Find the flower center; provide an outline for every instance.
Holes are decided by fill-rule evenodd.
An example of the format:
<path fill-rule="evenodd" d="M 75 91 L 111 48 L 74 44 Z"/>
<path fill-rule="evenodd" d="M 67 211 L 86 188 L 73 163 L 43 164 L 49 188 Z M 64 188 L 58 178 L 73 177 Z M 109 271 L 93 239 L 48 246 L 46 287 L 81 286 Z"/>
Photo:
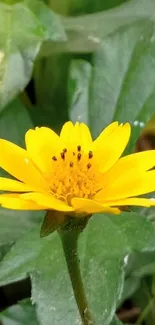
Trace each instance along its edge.
<path fill-rule="evenodd" d="M 67 201 L 68 204 L 70 204 L 70 200 L 74 197 L 87 198 L 91 199 L 95 194 L 97 190 L 97 180 L 99 176 L 97 170 L 92 151 L 84 152 L 79 144 L 75 151 L 67 150 L 67 148 L 63 149 L 58 156 L 52 156 L 52 177 L 50 180 L 50 187 L 53 194 L 58 198 Z"/>

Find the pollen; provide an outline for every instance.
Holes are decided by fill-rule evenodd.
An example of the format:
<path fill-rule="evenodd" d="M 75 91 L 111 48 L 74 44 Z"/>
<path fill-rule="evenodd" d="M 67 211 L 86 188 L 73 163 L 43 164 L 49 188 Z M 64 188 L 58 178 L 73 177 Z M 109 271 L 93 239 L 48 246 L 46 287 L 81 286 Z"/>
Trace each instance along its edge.
<path fill-rule="evenodd" d="M 88 156 L 90 160 L 93 156 L 93 152 L 91 151 L 89 151 Z"/>
<path fill-rule="evenodd" d="M 82 155 L 81 155 L 79 152 L 77 156 L 78 162 L 80 160 Z"/>
<path fill-rule="evenodd" d="M 53 161 L 57 161 L 57 160 L 56 156 L 53 156 L 52 159 Z"/>
<path fill-rule="evenodd" d="M 98 173 L 95 164 L 93 160 L 93 151 L 84 152 L 79 144 L 74 151 L 69 150 L 65 148 L 60 153 L 57 157 L 52 157 L 52 171 L 50 179 L 50 185 L 51 191 L 56 197 L 65 200 L 69 204 L 70 200 L 75 197 L 84 198 L 88 198 L 90 199 L 96 194 L 97 190 Z M 91 164 L 89 161 L 91 158 Z"/>
<path fill-rule="evenodd" d="M 61 157 L 64 161 L 65 157 L 65 152 L 63 152 L 65 151 L 61 152 Z"/>

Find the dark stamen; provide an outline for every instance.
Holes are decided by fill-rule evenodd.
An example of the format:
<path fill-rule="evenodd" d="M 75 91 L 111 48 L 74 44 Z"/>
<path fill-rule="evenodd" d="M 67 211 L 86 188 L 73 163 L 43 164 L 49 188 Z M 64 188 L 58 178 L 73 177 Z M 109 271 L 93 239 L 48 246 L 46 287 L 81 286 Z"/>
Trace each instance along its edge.
<path fill-rule="evenodd" d="M 53 161 L 57 161 L 57 160 L 56 156 L 53 156 L 52 159 Z"/>
<path fill-rule="evenodd" d="M 78 144 L 77 149 L 80 153 L 81 149 L 81 146 L 79 145 Z"/>
<path fill-rule="evenodd" d="M 75 152 L 73 152 L 73 156 L 75 156 Z"/>
<path fill-rule="evenodd" d="M 63 150 L 64 153 L 67 153 L 67 149 L 65 147 Z"/>
<path fill-rule="evenodd" d="M 82 155 L 79 153 L 77 156 L 78 161 L 80 161 Z"/>
<path fill-rule="evenodd" d="M 63 151 L 61 154 L 61 157 L 64 161 L 65 157 L 65 153 Z"/>
<path fill-rule="evenodd" d="M 89 162 L 87 165 L 88 170 L 89 168 L 90 170 L 91 165 Z"/>
<path fill-rule="evenodd" d="M 93 156 L 93 152 L 91 151 L 89 151 L 88 156 L 90 160 Z"/>
<path fill-rule="evenodd" d="M 73 167 L 74 163 L 73 165 L 73 162 L 70 162 L 70 167 Z"/>

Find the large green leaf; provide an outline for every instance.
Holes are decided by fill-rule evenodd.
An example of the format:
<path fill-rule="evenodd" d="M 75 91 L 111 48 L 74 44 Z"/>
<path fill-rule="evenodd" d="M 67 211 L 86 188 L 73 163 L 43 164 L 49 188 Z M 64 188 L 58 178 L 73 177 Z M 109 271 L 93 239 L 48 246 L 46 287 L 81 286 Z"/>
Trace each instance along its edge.
<path fill-rule="evenodd" d="M 68 42 L 64 43 L 56 43 L 54 47 L 51 46 L 51 42 L 47 42 L 42 46 L 39 56 L 48 56 L 55 52 L 91 52 L 97 49 L 101 45 L 103 37 L 111 34 L 119 28 L 123 26 L 131 25 L 135 22 L 145 19 L 149 21 L 153 19 L 149 19 L 154 15 L 155 8 L 155 4 L 154 0 L 132 0 L 116 8 L 109 10 L 91 14 L 87 15 L 83 15 L 78 17 L 69 17 L 61 18 L 67 34 Z"/>
<path fill-rule="evenodd" d="M 149 119 L 151 114 L 153 114 L 153 107 L 147 108 L 146 113 L 148 113 L 141 116 L 142 120 L 139 122 L 139 116 L 147 104 L 155 93 L 155 77 L 154 73 L 155 65 L 155 61 L 154 22 L 140 22 L 128 28 L 123 28 L 116 33 L 103 40 L 101 47 L 94 56 L 94 70 L 90 101 L 90 124 L 95 135 L 107 124 L 114 120 L 118 120 L 122 122 L 129 121 L 129 122 L 139 126 L 141 121 L 143 127 L 145 122 Z"/>
<path fill-rule="evenodd" d="M 124 213 L 119 217 L 110 217 L 102 215 L 94 216 L 81 236 L 79 242 L 79 254 L 83 278 L 89 305 L 95 320 L 95 324 L 109 324 L 113 317 L 118 299 L 119 299 L 123 289 L 123 276 L 124 278 L 123 266 L 127 261 L 126 256 L 133 250 L 152 250 L 155 246 L 155 231 L 151 224 L 143 218 L 135 214 L 130 214 Z M 32 295 L 33 301 L 37 303 L 38 315 L 43 325 L 49 325 L 52 318 L 52 325 L 63 324 L 71 325 L 76 324 L 79 318 L 75 305 L 73 294 L 65 264 L 65 262 L 59 238 L 55 234 L 42 250 L 36 261 L 36 268 L 32 274 Z"/>
<path fill-rule="evenodd" d="M 40 323 L 38 323 L 35 311 L 35 308 L 34 308 L 29 300 L 23 300 L 17 305 L 12 306 L 0 313 L 0 319 L 3 325 L 37 325 Z"/>
<path fill-rule="evenodd" d="M 40 212 L 40 213 L 32 211 L 22 211 L 10 210 L 2 208 L 0 208 L 0 246 L 3 245 L 10 244 L 14 242 L 19 238 L 23 236 L 28 230 L 35 228 L 35 226 L 43 220 L 44 212 Z"/>
<path fill-rule="evenodd" d="M 1 108 L 19 92 L 23 90 L 31 77 L 33 66 L 33 62 L 40 48 L 41 43 L 46 39 L 50 39 L 51 41 L 60 40 L 64 40 L 65 36 L 63 28 L 56 17 L 49 8 L 45 6 L 41 1 L 35 0 L 32 1 L 28 0 L 21 1 L 10 4 L 0 1 L 0 106 Z"/>
<path fill-rule="evenodd" d="M 83 252 L 83 266 L 82 268 L 89 304 L 91 308 L 97 324 L 109 324 L 115 310 L 117 301 L 120 297 L 123 287 L 123 273 L 122 264 L 127 263 L 127 255 L 133 250 L 137 250 L 148 249 L 152 250 L 155 244 L 154 230 L 148 221 L 133 213 L 123 213 L 117 219 L 115 216 L 107 217 L 102 215 L 98 216 L 98 220 L 92 220 L 92 224 L 88 224 L 86 231 L 88 233 L 81 236 L 81 252 Z M 150 237 L 150 231 L 151 230 L 152 234 Z"/>
<path fill-rule="evenodd" d="M 141 130 L 154 113 L 155 83 L 155 47 L 154 22 L 144 22 L 137 23 L 130 27 L 123 28 L 106 38 L 102 40 L 100 47 L 93 56 L 93 63 L 92 72 L 88 79 L 88 74 L 84 67 L 87 66 L 87 62 L 73 61 L 70 71 L 69 95 L 72 99 L 72 104 L 70 117 L 77 120 L 85 118 L 86 122 L 90 125 L 93 135 L 96 137 L 103 128 L 113 120 L 117 120 L 121 122 L 130 122 L 132 126 L 132 139 L 129 150 L 131 150 Z M 71 87 L 74 81 L 75 87 Z M 76 98 L 76 106 L 73 99 Z M 82 102 L 86 103 L 81 107 Z M 89 93 L 89 103 L 88 100 L 88 91 Z M 85 87 L 83 86 L 85 81 Z"/>
<path fill-rule="evenodd" d="M 31 277 L 32 281 L 32 301 L 37 304 L 38 319 L 40 319 L 40 323 L 46 325 L 50 324 L 55 325 L 73 325 L 77 324 L 82 325 L 76 304 L 69 277 L 67 270 L 65 259 L 59 237 L 55 234 L 51 239 L 42 249 L 36 260 L 36 265 Z"/>
<path fill-rule="evenodd" d="M 35 265 L 36 259 L 38 256 L 42 247 L 44 247 L 46 243 L 49 239 L 49 237 L 41 239 L 40 238 L 40 227 L 36 227 L 35 229 L 28 232 L 19 239 L 12 247 L 8 254 L 5 256 L 0 265 L 0 286 L 5 285 L 9 283 L 19 281 L 17 280 L 25 279 L 28 275 L 33 269 Z"/>

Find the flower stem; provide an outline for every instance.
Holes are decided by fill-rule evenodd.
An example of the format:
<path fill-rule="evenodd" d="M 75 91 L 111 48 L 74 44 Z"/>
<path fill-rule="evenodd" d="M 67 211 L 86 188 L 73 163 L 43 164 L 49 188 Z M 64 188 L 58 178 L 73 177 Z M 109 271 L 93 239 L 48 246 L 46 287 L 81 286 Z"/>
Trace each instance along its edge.
<path fill-rule="evenodd" d="M 80 233 L 80 230 L 76 228 L 77 229 L 67 230 L 60 230 L 59 232 L 62 242 L 64 252 L 70 277 L 74 294 L 77 304 L 81 317 L 83 325 L 93 325 L 92 317 L 88 308 L 87 300 L 85 295 L 84 288 L 81 275 L 77 250 L 77 243 L 78 237 Z"/>

